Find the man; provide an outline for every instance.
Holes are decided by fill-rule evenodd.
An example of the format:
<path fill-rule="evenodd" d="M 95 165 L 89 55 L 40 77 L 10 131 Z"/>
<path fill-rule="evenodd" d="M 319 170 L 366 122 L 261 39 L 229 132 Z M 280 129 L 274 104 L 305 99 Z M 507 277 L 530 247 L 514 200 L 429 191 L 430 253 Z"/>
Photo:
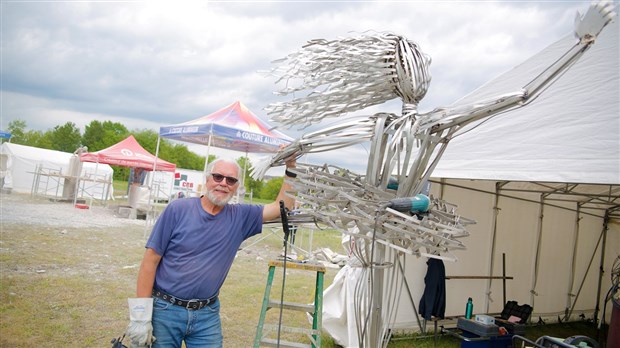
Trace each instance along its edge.
<path fill-rule="evenodd" d="M 276 200 L 263 206 L 246 204 L 227 204 L 238 189 L 240 168 L 237 163 L 225 160 L 216 160 L 207 167 L 206 194 L 200 197 L 176 200 L 169 204 L 156 223 L 146 245 L 146 249 L 138 274 L 136 298 L 129 298 L 130 320 L 126 335 L 132 340 L 132 346 L 177 347 L 184 341 L 187 348 L 196 347 L 222 347 L 222 338 L 218 294 L 231 266 L 238 248 L 245 239 L 261 232 L 263 222 L 280 217 L 280 200 L 290 209 L 295 200 L 284 193 L 292 188 L 285 179 Z M 286 177 L 295 177 L 288 169 L 295 167 L 295 159 L 286 162 Z"/>

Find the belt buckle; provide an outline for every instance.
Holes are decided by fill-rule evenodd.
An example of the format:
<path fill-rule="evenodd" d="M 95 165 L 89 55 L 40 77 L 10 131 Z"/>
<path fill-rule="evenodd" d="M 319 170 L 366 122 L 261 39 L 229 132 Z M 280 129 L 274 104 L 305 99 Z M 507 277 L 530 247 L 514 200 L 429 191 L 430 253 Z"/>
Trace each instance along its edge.
<path fill-rule="evenodd" d="M 189 300 L 187 301 L 187 305 L 184 307 L 187 309 L 200 309 L 200 301 L 198 300 L 192 299 L 194 300 Z M 194 307 L 191 307 L 193 302 L 194 304 L 195 302 Z"/>

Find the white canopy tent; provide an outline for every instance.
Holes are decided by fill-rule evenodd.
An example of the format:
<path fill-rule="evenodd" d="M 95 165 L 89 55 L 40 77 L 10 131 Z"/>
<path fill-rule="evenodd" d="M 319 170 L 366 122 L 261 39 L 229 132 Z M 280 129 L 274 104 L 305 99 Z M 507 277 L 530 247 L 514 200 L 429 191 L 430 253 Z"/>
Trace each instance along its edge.
<path fill-rule="evenodd" d="M 458 214 L 478 221 L 469 230 L 471 235 L 464 241 L 468 250 L 456 254 L 459 261 L 446 263 L 446 275 L 472 278 L 446 280 L 446 316 L 463 316 L 468 296 L 474 299 L 474 313 L 498 313 L 503 310 L 504 298 L 533 306 L 532 321 L 576 320 L 580 314 L 600 320 L 604 297 L 611 284 L 609 272 L 615 259 L 620 256 L 620 116 L 619 27 L 617 21 L 603 31 L 596 43 L 575 65 L 531 104 L 470 126 L 467 131 L 452 140 L 432 175 L 431 193 L 459 206 Z M 525 62 L 458 101 L 453 106 L 464 104 L 518 90 L 569 47 L 575 38 L 571 35 L 557 42 Z M 343 346 L 356 346 L 355 327 L 350 296 L 354 280 L 342 275 L 324 293 L 324 328 Z M 395 329 L 419 329 L 421 325 L 414 315 L 424 289 L 426 258 L 408 257 L 402 266 L 408 286 L 400 296 Z M 504 258 L 508 281 L 498 280 L 474 277 L 502 276 Z"/>
<path fill-rule="evenodd" d="M 71 176 L 71 161 L 74 156 L 77 160 L 77 155 L 65 152 L 39 148 L 11 143 L 1 143 L 0 148 L 0 157 L 3 163 L 4 188 L 19 193 L 27 193 L 58 197 L 64 192 L 65 179 Z M 80 180 L 84 180 L 84 184 L 79 191 L 79 195 L 105 200 L 112 195 L 111 188 L 113 170 L 108 164 L 84 163 L 80 173 Z"/>

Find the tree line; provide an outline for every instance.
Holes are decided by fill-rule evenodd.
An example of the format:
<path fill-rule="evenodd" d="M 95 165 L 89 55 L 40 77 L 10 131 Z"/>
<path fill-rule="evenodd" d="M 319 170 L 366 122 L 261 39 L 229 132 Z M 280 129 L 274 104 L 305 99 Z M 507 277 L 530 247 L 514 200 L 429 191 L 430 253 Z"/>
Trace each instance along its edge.
<path fill-rule="evenodd" d="M 146 151 L 155 154 L 157 147 L 158 133 L 152 130 L 144 129 L 135 129 L 130 131 L 122 124 L 118 122 L 94 120 L 85 126 L 84 133 L 72 122 L 68 122 L 63 125 L 59 125 L 45 131 L 28 129 L 25 121 L 18 119 L 9 122 L 7 131 L 11 133 L 11 143 L 72 153 L 81 146 L 86 146 L 89 152 L 95 152 L 111 146 L 132 135 Z M 205 165 L 205 158 L 189 150 L 186 145 L 174 143 L 165 139 L 160 139 L 158 157 L 174 164 L 179 168 L 202 171 Z M 279 178 L 270 179 L 266 182 L 254 180 L 250 176 L 252 164 L 248 157 L 242 156 L 235 160 L 242 168 L 247 168 L 244 181 L 246 192 L 252 192 L 254 197 L 264 199 L 275 199 L 283 179 Z M 129 176 L 129 167 L 112 166 L 115 180 L 127 180 Z M 209 163 L 218 157 L 209 154 Z"/>

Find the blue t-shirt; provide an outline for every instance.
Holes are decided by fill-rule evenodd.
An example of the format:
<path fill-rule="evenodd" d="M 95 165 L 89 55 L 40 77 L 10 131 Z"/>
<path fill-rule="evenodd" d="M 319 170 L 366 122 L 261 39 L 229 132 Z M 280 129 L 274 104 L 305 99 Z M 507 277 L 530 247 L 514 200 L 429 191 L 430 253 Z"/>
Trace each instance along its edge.
<path fill-rule="evenodd" d="M 200 198 L 187 198 L 172 201 L 159 217 L 146 244 L 146 248 L 151 248 L 162 257 L 156 272 L 154 287 L 167 293 L 182 299 L 207 299 L 217 294 L 229 271 L 237 251 L 244 240 L 262 231 L 262 206 L 245 204 L 228 204 L 216 215 L 209 214 L 201 207 Z"/>

